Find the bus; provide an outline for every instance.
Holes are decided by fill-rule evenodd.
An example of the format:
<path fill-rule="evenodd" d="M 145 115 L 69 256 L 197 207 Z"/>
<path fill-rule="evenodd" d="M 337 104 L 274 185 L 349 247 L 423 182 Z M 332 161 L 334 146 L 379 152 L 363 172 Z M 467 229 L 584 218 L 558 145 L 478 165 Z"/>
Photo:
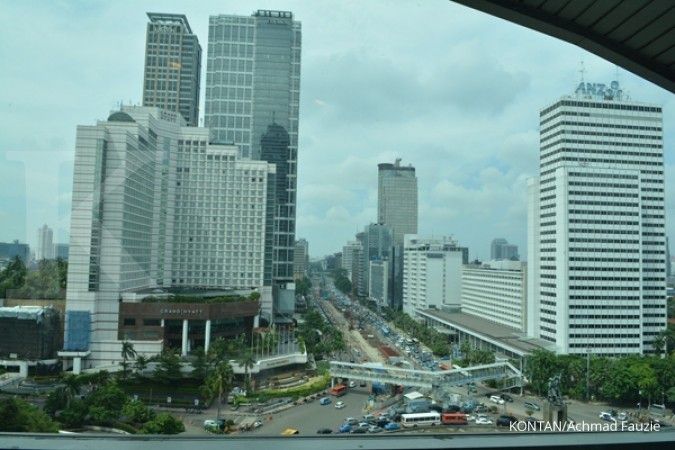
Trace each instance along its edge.
<path fill-rule="evenodd" d="M 401 414 L 401 425 L 404 427 L 412 427 L 433 426 L 441 424 L 441 415 L 437 412 L 433 411 L 431 412 L 423 413 Z"/>
<path fill-rule="evenodd" d="M 330 394 L 338 397 L 346 394 L 347 390 L 347 386 L 343 384 L 339 384 L 332 387 L 328 390 Z"/>
<path fill-rule="evenodd" d="M 467 415 L 463 413 L 442 413 L 441 420 L 444 425 L 467 425 L 468 423 Z"/>

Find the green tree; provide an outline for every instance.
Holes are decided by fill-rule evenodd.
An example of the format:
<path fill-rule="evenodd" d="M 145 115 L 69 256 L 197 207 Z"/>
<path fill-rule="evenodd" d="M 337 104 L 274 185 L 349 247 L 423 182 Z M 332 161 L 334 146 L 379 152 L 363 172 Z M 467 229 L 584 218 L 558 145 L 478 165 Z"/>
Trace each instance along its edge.
<path fill-rule="evenodd" d="M 191 376 L 197 379 L 202 381 L 206 378 L 208 371 L 208 366 L 207 359 L 205 353 L 202 348 L 198 348 L 193 352 L 192 369 Z"/>
<path fill-rule="evenodd" d="M 531 388 L 539 395 L 546 395 L 548 388 L 548 382 L 550 378 L 558 372 L 558 363 L 556 355 L 552 352 L 544 350 L 536 350 L 527 358 L 526 367 L 526 376 L 529 380 Z"/>
<path fill-rule="evenodd" d="M 52 421 L 50 417 L 43 412 L 38 408 L 18 398 L 8 398 L 0 401 L 0 432 L 23 432 L 46 433 L 54 433 L 58 431 L 58 426 Z"/>
<path fill-rule="evenodd" d="M 126 378 L 129 365 L 128 360 L 135 358 L 137 354 L 132 343 L 126 340 L 122 342 L 121 353 L 123 360 L 121 364 L 123 368 L 123 377 Z"/>
<path fill-rule="evenodd" d="M 63 291 L 61 285 L 61 276 L 57 262 L 52 260 L 44 260 L 39 261 L 37 270 L 29 271 L 26 275 L 25 282 L 18 290 L 16 295 L 24 298 L 39 299 L 56 299 L 63 298 Z"/>
<path fill-rule="evenodd" d="M 14 256 L 9 263 L 0 273 L 0 297 L 7 298 L 7 290 L 18 289 L 24 285 L 27 272 L 26 266 L 18 256 Z"/>
<path fill-rule="evenodd" d="M 143 371 L 147 368 L 148 364 L 148 358 L 142 355 L 138 355 L 135 360 L 134 366 L 137 376 L 142 377 Z"/>
<path fill-rule="evenodd" d="M 249 393 L 251 389 L 251 376 L 250 369 L 255 366 L 256 361 L 254 356 L 250 350 L 246 350 L 240 354 L 238 360 L 237 358 L 237 363 L 245 369 L 246 389 Z"/>
<path fill-rule="evenodd" d="M 220 419 L 220 415 L 223 393 L 229 392 L 232 382 L 234 374 L 228 361 L 222 361 L 216 365 L 214 369 L 210 372 L 205 384 L 208 395 L 209 393 L 209 398 L 213 399 L 217 399 L 217 419 Z"/>
<path fill-rule="evenodd" d="M 122 409 L 122 415 L 127 418 L 128 421 L 138 424 L 147 422 L 151 420 L 155 417 L 155 412 L 146 406 L 140 401 L 134 400 L 128 400 L 124 405 Z"/>
<path fill-rule="evenodd" d="M 94 422 L 104 424 L 116 419 L 120 416 L 122 409 L 128 398 L 126 394 L 113 382 L 111 382 L 95 390 L 87 397 L 86 402 L 89 407 L 89 414 Z"/>
<path fill-rule="evenodd" d="M 149 421 L 140 429 L 140 433 L 145 434 L 177 434 L 185 431 L 184 423 L 167 413 L 161 413 Z"/>
<path fill-rule="evenodd" d="M 165 350 L 160 356 L 157 367 L 155 368 L 154 375 L 157 380 L 167 384 L 182 378 L 181 369 L 181 364 L 179 356 L 171 350 Z"/>
<path fill-rule="evenodd" d="M 62 424 L 64 428 L 77 428 L 83 425 L 88 413 L 88 406 L 83 400 L 73 400 L 70 405 L 60 412 L 57 416 L 57 420 Z"/>

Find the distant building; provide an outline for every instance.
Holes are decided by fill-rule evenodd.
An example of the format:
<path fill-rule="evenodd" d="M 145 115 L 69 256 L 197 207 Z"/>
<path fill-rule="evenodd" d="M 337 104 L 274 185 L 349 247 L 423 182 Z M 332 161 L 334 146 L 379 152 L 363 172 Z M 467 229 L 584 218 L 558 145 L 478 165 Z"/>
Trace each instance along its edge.
<path fill-rule="evenodd" d="M 393 244 L 391 227 L 383 224 L 370 224 L 364 228 L 364 236 L 363 240 L 364 250 L 364 281 L 366 289 L 364 296 L 369 294 L 369 265 L 370 261 L 377 260 L 388 259 L 391 252 L 391 248 Z"/>
<path fill-rule="evenodd" d="M 57 259 L 61 259 L 66 261 L 68 260 L 69 248 L 69 244 L 57 243 L 55 244 L 54 245 L 54 257 Z"/>
<path fill-rule="evenodd" d="M 30 249 L 28 244 L 20 243 L 17 239 L 11 243 L 0 243 L 0 260 L 9 260 L 17 256 L 22 260 L 24 264 L 28 263 L 30 259 Z"/>
<path fill-rule="evenodd" d="M 474 264 L 462 266 L 461 311 L 472 315 L 522 331 L 526 331 L 526 323 L 527 311 L 526 307 L 527 291 L 526 279 L 527 275 L 525 262 L 503 260 L 474 265 Z"/>
<path fill-rule="evenodd" d="M 143 105 L 180 113 L 189 126 L 198 126 L 199 104 L 202 50 L 197 37 L 192 31 L 185 15 L 179 14 L 153 13 L 146 13 L 151 21 L 147 24 L 143 97 Z"/>
<path fill-rule="evenodd" d="M 356 252 L 362 252 L 362 244 L 358 241 L 349 241 L 343 248 L 341 262 L 341 267 L 347 271 L 347 276 L 353 283 L 353 274 L 354 262 L 355 260 L 360 261 L 360 257 L 361 253 L 355 256 Z"/>
<path fill-rule="evenodd" d="M 37 238 L 38 244 L 36 250 L 36 260 L 50 259 L 54 259 L 53 234 L 53 230 L 45 224 L 38 229 Z"/>
<path fill-rule="evenodd" d="M 415 168 L 411 165 L 402 167 L 398 158 L 394 164 L 388 163 L 378 164 L 378 223 L 388 225 L 392 231 L 392 237 L 394 244 L 399 245 L 403 244 L 405 234 L 416 234 L 418 227 L 418 200 L 417 179 L 415 175 Z"/>
<path fill-rule="evenodd" d="M 431 308 L 441 309 L 443 307 L 450 307 L 459 308 L 461 303 L 461 281 L 462 253 L 455 240 L 449 237 L 425 238 L 414 235 L 406 235 L 404 242 L 403 283 L 403 311 L 415 318 L 415 310 L 425 310 Z"/>
<path fill-rule="evenodd" d="M 373 300 L 380 306 L 389 306 L 389 276 L 390 274 L 387 260 L 378 259 L 369 261 L 369 298 Z"/>
<path fill-rule="evenodd" d="M 295 242 L 294 255 L 294 279 L 301 279 L 307 275 L 309 266 L 308 243 L 305 239 L 300 239 Z"/>
<path fill-rule="evenodd" d="M 518 249 L 517 245 L 509 244 L 506 239 L 501 238 L 497 238 L 492 241 L 491 246 L 491 260 L 495 261 L 506 260 L 518 260 L 519 258 Z"/>

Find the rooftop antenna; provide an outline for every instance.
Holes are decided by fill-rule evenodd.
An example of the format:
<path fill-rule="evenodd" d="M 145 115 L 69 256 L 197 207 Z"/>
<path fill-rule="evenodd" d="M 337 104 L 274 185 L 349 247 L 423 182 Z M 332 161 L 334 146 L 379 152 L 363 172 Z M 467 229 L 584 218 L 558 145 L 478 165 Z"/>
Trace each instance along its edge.
<path fill-rule="evenodd" d="M 580 75 L 580 82 L 584 83 L 585 69 L 584 62 L 582 59 L 580 62 L 580 71 L 579 69 Z"/>

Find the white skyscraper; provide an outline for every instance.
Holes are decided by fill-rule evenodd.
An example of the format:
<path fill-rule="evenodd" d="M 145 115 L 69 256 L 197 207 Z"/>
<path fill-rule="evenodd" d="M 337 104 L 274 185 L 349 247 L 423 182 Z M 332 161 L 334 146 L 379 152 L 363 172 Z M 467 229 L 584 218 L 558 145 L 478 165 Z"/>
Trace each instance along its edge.
<path fill-rule="evenodd" d="M 244 290 L 259 288 L 263 285 L 267 181 L 275 172 L 275 166 L 262 161 L 241 160 L 235 146 L 210 144 L 208 128 L 187 127 L 180 114 L 151 107 L 124 107 L 96 125 L 77 127 L 66 312 L 65 350 L 81 352 L 83 345 L 91 352 L 90 363 L 95 366 L 120 359 L 120 342 L 118 334 L 120 300 L 131 293 L 157 288 Z M 151 353 L 161 349 L 161 341 L 134 341 L 137 351 Z"/>
<path fill-rule="evenodd" d="M 459 308 L 461 295 L 461 275 L 463 256 L 462 250 L 451 237 L 429 238 L 418 237 L 417 235 L 405 235 L 403 250 L 403 312 L 415 317 L 414 313 L 416 309 L 422 310 L 430 308 L 440 309 L 444 306 Z"/>
<path fill-rule="evenodd" d="M 554 343 L 559 353 L 588 353 L 615 355 L 650 352 L 652 338 L 666 327 L 664 203 L 663 122 L 661 107 L 624 99 L 616 81 L 609 86 L 581 82 L 574 96 L 564 97 L 540 111 L 541 152 L 540 157 L 540 177 L 529 184 L 528 257 L 532 264 L 530 297 L 531 331 L 537 336 Z"/>
<path fill-rule="evenodd" d="M 54 231 L 45 224 L 38 229 L 38 243 L 35 256 L 36 260 L 50 259 L 54 259 L 53 232 Z"/>

